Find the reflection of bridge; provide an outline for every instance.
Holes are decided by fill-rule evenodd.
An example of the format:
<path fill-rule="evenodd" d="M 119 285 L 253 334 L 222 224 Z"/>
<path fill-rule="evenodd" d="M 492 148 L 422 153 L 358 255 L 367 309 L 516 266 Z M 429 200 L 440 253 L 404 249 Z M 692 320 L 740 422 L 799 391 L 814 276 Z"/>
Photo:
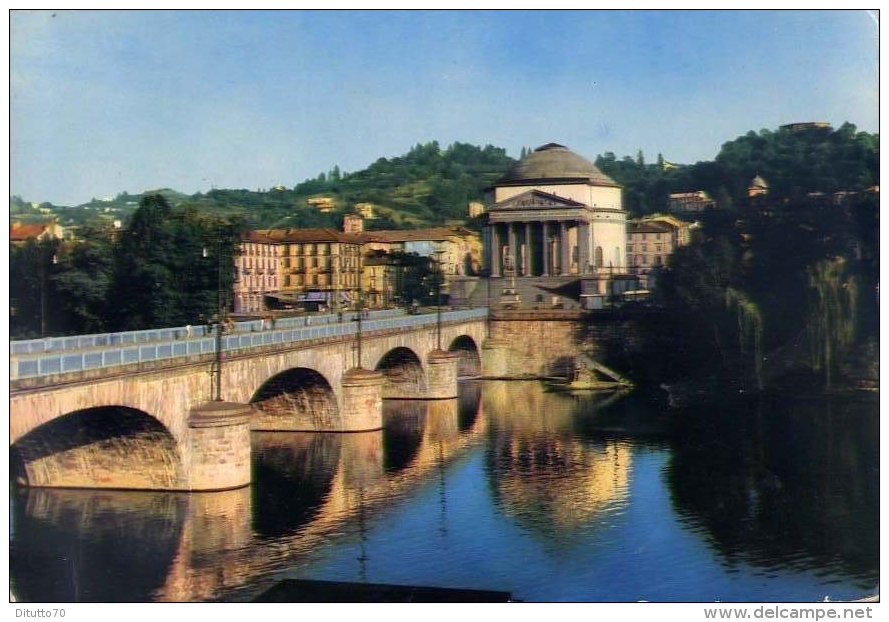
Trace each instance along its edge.
<path fill-rule="evenodd" d="M 449 344 L 447 351 L 436 350 L 436 318 L 434 314 L 364 321 L 359 362 L 357 358 L 354 323 L 285 329 L 226 337 L 222 370 L 223 402 L 211 402 L 211 366 L 216 354 L 189 350 L 189 340 L 169 346 L 168 355 L 130 364 L 89 366 L 51 373 L 11 381 L 10 436 L 19 481 L 34 486 L 118 488 L 168 490 L 217 490 L 242 486 L 250 482 L 250 430 L 356 431 L 382 428 L 382 399 L 448 399 L 457 396 L 457 375 L 478 375 L 481 371 L 480 346 L 485 338 L 485 308 L 442 313 L 441 344 Z M 86 362 L 96 351 L 87 353 L 67 350 L 59 356 Z"/>
<path fill-rule="evenodd" d="M 98 492 L 30 489 L 24 509 L 27 518 L 18 517 L 15 524 L 38 524 L 51 534 L 74 520 L 77 531 L 96 543 L 111 541 L 145 560 L 136 576 L 143 593 L 123 596 L 128 600 L 192 601 L 214 599 L 249 600 L 281 578 L 275 573 L 300 563 L 322 544 L 344 533 L 344 527 L 359 516 L 369 517 L 391 506 L 393 501 L 428 480 L 429 471 L 445 467 L 482 439 L 487 422 L 480 406 L 478 385 L 462 391 L 459 399 L 396 402 L 387 406 L 387 429 L 342 435 L 254 434 L 254 441 L 259 450 L 253 466 L 264 473 L 255 486 L 220 492 L 187 495 L 147 492 Z M 107 600 L 106 563 L 121 556 L 94 547 L 81 547 L 61 537 L 49 537 L 53 550 L 44 550 L 44 538 L 36 532 L 26 554 L 32 559 L 68 557 L 74 566 L 69 572 L 78 573 L 80 596 L 87 600 Z M 54 573 L 42 567 L 39 576 L 13 576 L 14 584 L 34 587 L 34 600 L 48 596 L 36 587 Z M 47 586 L 56 601 L 72 600 L 76 594 L 53 592 L 66 587 Z M 13 562 L 13 575 L 38 566 Z M 292 506 L 297 489 L 304 498 L 302 509 Z M 397 465 L 387 464 L 387 458 L 396 453 L 403 454 Z M 26 592 L 15 594 L 26 601 L 33 598 Z"/>

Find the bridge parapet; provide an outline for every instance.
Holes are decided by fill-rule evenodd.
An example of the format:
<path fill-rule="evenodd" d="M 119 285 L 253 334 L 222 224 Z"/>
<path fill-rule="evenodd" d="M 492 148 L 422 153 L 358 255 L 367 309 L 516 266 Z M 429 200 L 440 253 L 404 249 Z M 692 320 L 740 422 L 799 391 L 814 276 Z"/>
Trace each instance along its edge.
<path fill-rule="evenodd" d="M 197 337 L 184 340 L 95 348 L 42 354 L 16 355 L 10 357 L 10 380 L 15 381 L 33 378 L 57 377 L 61 375 L 99 370 L 112 371 L 117 368 L 149 364 L 153 367 L 176 364 L 190 358 L 216 355 L 216 341 L 215 337 Z M 285 347 L 309 343 L 313 345 L 321 340 L 346 338 L 357 334 L 357 322 L 347 321 L 316 325 L 310 324 L 300 327 L 224 335 L 222 341 L 222 351 L 234 355 L 241 351 L 264 347 Z M 421 314 L 379 318 L 362 321 L 362 332 L 371 335 L 378 332 L 415 329 L 436 324 L 436 314 Z M 481 319 L 487 316 L 487 308 L 475 308 L 442 313 L 442 322 L 449 323 Z"/>

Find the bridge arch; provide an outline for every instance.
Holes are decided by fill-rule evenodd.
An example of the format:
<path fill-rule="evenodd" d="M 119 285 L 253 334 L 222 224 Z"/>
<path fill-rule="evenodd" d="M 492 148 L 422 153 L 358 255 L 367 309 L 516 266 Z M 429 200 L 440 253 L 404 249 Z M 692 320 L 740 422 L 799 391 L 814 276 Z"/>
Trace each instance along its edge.
<path fill-rule="evenodd" d="M 460 335 L 453 340 L 449 347 L 449 351 L 456 352 L 460 355 L 458 362 L 457 373 L 458 377 L 476 377 L 481 375 L 482 371 L 481 359 L 478 346 L 473 338 L 467 335 Z"/>
<path fill-rule="evenodd" d="M 313 369 L 305 367 L 296 367 L 277 373 L 262 384 L 250 400 L 256 411 L 250 426 L 254 430 L 332 430 L 341 429 L 341 416 L 336 395 L 330 383 L 324 375 Z"/>
<path fill-rule="evenodd" d="M 15 441 L 10 450 L 11 477 L 23 485 L 42 487 L 97 488 L 171 490 L 188 488 L 178 441 L 161 422 L 144 411 L 124 406 L 100 406 L 73 411 L 36 427 Z"/>
<path fill-rule="evenodd" d="M 415 352 L 410 348 L 399 346 L 388 351 L 380 359 L 374 369 L 383 373 L 385 379 L 382 391 L 383 399 L 421 399 L 427 395 L 427 384 L 426 375 L 421 360 Z"/>

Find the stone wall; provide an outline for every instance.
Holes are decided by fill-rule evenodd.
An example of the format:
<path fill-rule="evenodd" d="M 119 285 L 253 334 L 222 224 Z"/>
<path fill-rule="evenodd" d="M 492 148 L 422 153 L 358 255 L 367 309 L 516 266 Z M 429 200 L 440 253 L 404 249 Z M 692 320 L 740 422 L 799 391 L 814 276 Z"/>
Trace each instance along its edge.
<path fill-rule="evenodd" d="M 582 313 L 567 311 L 519 311 L 497 313 L 493 319 L 491 329 L 491 338 L 506 347 L 506 377 L 532 377 L 565 376 L 573 371 L 575 357 L 582 353 L 623 373 L 631 374 L 631 360 L 641 346 L 638 331 L 633 318 L 617 313 Z"/>

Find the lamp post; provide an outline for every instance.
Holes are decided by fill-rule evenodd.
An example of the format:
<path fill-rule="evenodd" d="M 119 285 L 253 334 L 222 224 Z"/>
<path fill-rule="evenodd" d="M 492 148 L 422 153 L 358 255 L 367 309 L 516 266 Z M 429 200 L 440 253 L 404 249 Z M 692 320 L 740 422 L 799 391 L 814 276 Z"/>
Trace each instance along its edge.
<path fill-rule="evenodd" d="M 40 318 L 40 331 L 41 337 L 45 337 L 47 332 L 46 309 L 47 269 L 47 265 L 46 254 L 43 249 L 38 246 L 38 250 L 40 254 Z M 54 266 L 59 262 L 56 253 L 51 256 L 51 262 Z"/>
<path fill-rule="evenodd" d="M 331 254 L 331 279 L 333 283 L 334 300 L 333 303 L 333 311 L 339 316 L 340 307 L 339 292 L 339 273 L 336 268 L 336 261 L 339 257 L 339 254 Z"/>
<path fill-rule="evenodd" d="M 491 301 L 490 296 L 491 274 L 491 270 L 488 268 L 483 268 L 480 272 L 481 277 L 485 278 L 486 284 L 486 305 L 487 309 L 486 318 L 486 337 L 490 337 L 491 327 Z"/>
<path fill-rule="evenodd" d="M 216 356 L 214 372 L 215 378 L 215 387 L 213 401 L 222 402 L 221 391 L 222 367 L 222 337 L 224 308 L 223 297 L 222 270 L 222 245 L 221 240 L 217 240 L 216 246 L 217 264 L 217 310 L 216 333 Z M 201 255 L 206 259 L 209 255 L 208 249 L 204 247 Z"/>
<path fill-rule="evenodd" d="M 435 252 L 437 264 L 437 319 L 436 323 L 437 329 L 437 350 L 442 351 L 441 338 L 442 306 L 442 302 L 441 298 L 442 290 L 443 274 L 441 261 L 441 257 L 444 252 L 442 249 L 436 249 Z"/>
<path fill-rule="evenodd" d="M 361 369 L 362 363 L 362 325 L 363 303 L 363 289 L 362 278 L 363 274 L 361 251 L 359 246 L 358 251 L 358 296 L 357 343 L 357 367 Z"/>

